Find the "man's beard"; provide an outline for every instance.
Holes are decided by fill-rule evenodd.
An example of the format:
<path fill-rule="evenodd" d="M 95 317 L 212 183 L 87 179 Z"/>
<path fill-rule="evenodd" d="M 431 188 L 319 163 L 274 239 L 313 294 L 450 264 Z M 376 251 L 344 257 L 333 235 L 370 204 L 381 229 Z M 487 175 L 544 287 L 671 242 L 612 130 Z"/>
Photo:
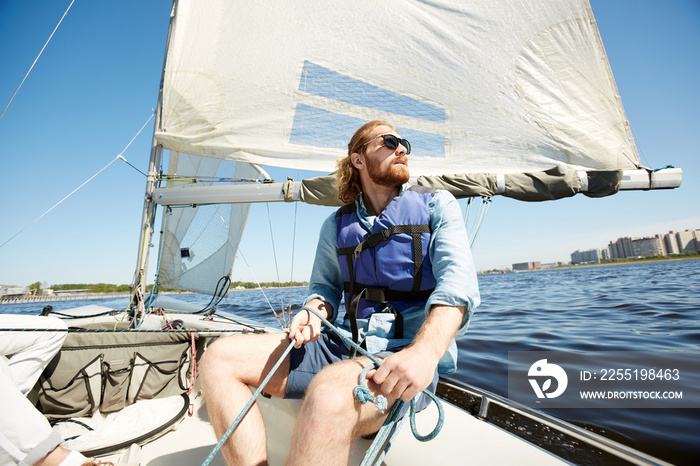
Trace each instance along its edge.
<path fill-rule="evenodd" d="M 407 165 L 397 164 L 392 164 L 387 170 L 382 170 L 379 162 L 369 159 L 367 163 L 368 174 L 371 180 L 380 185 L 393 188 L 395 187 L 399 187 L 409 181 L 410 176 Z"/>

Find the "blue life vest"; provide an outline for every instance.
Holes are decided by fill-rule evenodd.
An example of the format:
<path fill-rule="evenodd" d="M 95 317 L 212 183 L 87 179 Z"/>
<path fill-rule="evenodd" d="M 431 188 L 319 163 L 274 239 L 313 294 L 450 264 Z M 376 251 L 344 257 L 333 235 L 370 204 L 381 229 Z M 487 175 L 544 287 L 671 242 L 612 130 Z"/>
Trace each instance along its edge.
<path fill-rule="evenodd" d="M 353 339 L 357 342 L 357 318 L 366 319 L 376 312 L 389 311 L 396 315 L 395 338 L 402 338 L 402 320 L 400 314 L 406 308 L 426 303 L 436 284 L 428 254 L 428 247 L 431 233 L 429 203 L 436 190 L 422 187 L 411 187 L 392 200 L 375 221 L 373 234 L 360 222 L 354 202 L 343 207 L 336 212 L 337 238 L 341 268 L 344 281 L 346 310 L 350 320 Z"/>

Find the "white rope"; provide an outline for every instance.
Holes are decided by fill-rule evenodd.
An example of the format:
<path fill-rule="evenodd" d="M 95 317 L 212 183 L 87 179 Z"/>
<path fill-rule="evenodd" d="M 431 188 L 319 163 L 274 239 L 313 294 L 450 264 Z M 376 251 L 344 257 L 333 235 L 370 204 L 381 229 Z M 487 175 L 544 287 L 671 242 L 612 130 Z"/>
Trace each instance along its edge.
<path fill-rule="evenodd" d="M 65 12 L 54 29 L 50 36 L 44 45 L 28 71 L 24 77 L 0 115 L 0 119 L 2 118 L 22 86 L 45 49 L 63 20 L 67 15 L 75 0 L 72 0 L 70 4 Z"/>
<path fill-rule="evenodd" d="M 148 123 L 153 117 L 153 113 L 146 122 L 121 152 L 111 161 L 105 166 L 97 172 L 66 196 L 18 232 L 0 245 L 1 249 L 13 239 L 22 233 L 62 203 L 80 189 L 102 172 L 117 160 L 120 159 L 130 165 L 122 155 L 128 148 L 136 138 L 143 130 Z"/>

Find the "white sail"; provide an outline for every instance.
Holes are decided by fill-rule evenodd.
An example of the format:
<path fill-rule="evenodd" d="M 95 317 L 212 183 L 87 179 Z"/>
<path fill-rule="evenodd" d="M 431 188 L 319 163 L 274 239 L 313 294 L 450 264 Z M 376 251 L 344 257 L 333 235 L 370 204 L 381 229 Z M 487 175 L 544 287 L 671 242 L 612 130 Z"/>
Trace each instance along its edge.
<path fill-rule="evenodd" d="M 455 0 L 390 0 L 306 1 L 175 0 L 154 142 L 176 154 L 192 154 L 192 161 L 199 157 L 332 173 L 353 132 L 365 122 L 381 118 L 393 123 L 412 144 L 410 170 L 416 184 L 450 190 L 456 197 L 502 195 L 526 201 L 553 200 L 582 192 L 591 197 L 607 196 L 621 189 L 673 188 L 680 184 L 681 172 L 678 168 L 659 172 L 642 167 L 588 0 L 493 0 L 486 2 Z M 215 185 L 153 187 L 146 199 L 174 208 L 191 205 L 300 200 L 311 204 L 338 205 L 332 176 L 302 181 L 248 186 Z M 203 255 L 188 256 L 187 243 L 195 233 L 183 233 L 190 219 L 207 217 L 218 226 L 218 207 L 201 207 L 198 212 L 181 211 L 167 215 L 165 250 L 160 282 L 165 287 L 203 291 L 202 280 L 210 290 L 228 272 L 238 239 L 236 233 L 225 243 L 226 261 L 220 265 L 214 254 L 205 261 L 214 268 L 204 274 Z M 236 221 L 223 215 L 226 225 Z M 151 218 L 147 205 L 143 219 Z M 246 213 L 234 215 L 244 221 Z"/>
<path fill-rule="evenodd" d="M 379 117 L 394 123 L 412 144 L 411 175 L 430 175 L 460 173 L 519 173 L 566 166 L 576 169 L 627 169 L 639 167 L 639 159 L 588 1 L 493 0 L 488 2 L 391 0 L 329 2 L 318 0 L 300 2 L 211 0 L 179 0 L 165 69 L 161 121 L 155 137 L 165 148 L 182 152 L 283 167 L 332 171 L 354 130 L 364 122 Z"/>
<path fill-rule="evenodd" d="M 164 214 L 163 243 L 160 254 L 157 282 L 161 287 L 199 292 L 211 295 L 225 295 L 228 291 L 228 281 L 220 279 L 229 276 L 246 221 L 250 204 L 213 204 L 211 205 L 190 205 L 185 207 L 169 209 Z M 187 187 L 214 184 L 213 180 L 256 179 L 258 174 L 250 165 L 209 158 L 173 153 L 170 158 L 170 178 L 169 185 L 183 185 Z M 194 176 L 197 176 L 197 183 L 192 182 Z M 227 184 L 236 182 L 230 180 Z"/>

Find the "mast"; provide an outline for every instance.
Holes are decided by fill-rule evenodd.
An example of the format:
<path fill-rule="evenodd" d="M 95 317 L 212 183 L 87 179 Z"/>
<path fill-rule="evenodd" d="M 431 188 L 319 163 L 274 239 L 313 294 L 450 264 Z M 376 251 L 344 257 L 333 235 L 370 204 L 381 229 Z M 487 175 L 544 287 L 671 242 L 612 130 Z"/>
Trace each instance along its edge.
<path fill-rule="evenodd" d="M 173 0 L 165 52 L 163 61 L 154 128 L 149 164 L 140 233 L 136 268 L 133 281 L 133 293 L 130 308 L 134 309 L 138 307 L 139 312 L 144 312 L 143 296 L 145 295 L 149 252 L 153 235 L 157 204 L 153 201 L 153 193 L 159 183 L 158 178 L 162 155 L 162 145 L 158 144 L 155 135 L 161 124 L 164 78 L 169 48 L 174 24 L 177 5 L 177 0 Z"/>

